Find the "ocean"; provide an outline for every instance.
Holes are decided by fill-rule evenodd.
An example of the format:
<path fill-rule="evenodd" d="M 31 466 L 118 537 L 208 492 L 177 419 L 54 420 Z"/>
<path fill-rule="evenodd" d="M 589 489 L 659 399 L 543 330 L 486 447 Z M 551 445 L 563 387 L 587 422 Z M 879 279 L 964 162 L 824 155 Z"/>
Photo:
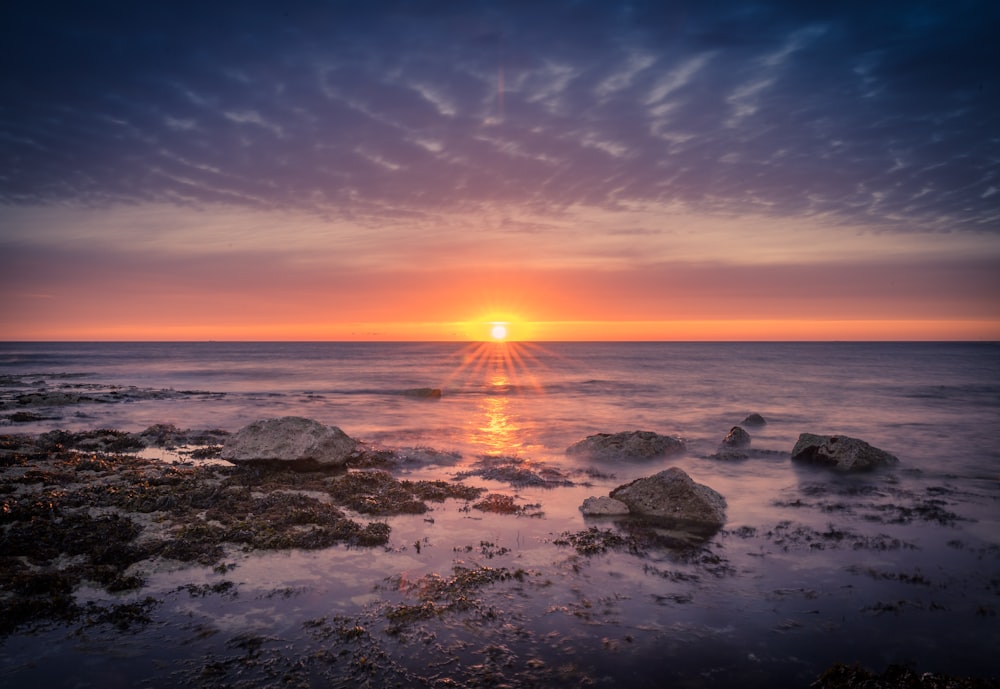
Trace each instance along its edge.
<path fill-rule="evenodd" d="M 493 544 L 489 564 L 517 566 L 550 583 L 497 592 L 497 604 L 520 621 L 525 638 L 445 623 L 429 632 L 458 645 L 466 635 L 504 649 L 505 662 L 573 667 L 601 686 L 656 686 L 670 678 L 681 686 L 727 686 L 737 677 L 744 686 L 805 686 L 831 662 L 857 662 L 879 670 L 895 662 L 929 671 L 1000 676 L 995 650 L 1000 642 L 1000 344 L 988 343 L 16 343 L 0 343 L 0 434 L 107 428 L 136 432 L 154 424 L 233 431 L 260 418 L 297 414 L 337 427 L 372 447 L 398 450 L 424 458 L 401 470 L 408 478 L 451 479 L 488 455 L 592 476 L 562 488 L 515 488 L 482 478 L 482 485 L 538 507 L 534 517 L 474 515 L 451 506 L 437 508 L 433 520 L 392 516 L 392 547 L 378 554 L 339 547 L 317 552 L 247 557 L 234 572 L 248 594 L 230 602 L 180 603 L 160 614 L 212 618 L 224 637 L 252 627 L 304 652 L 314 652 L 302 623 L 318 609 L 341 615 L 362 615 L 389 595 L 369 583 L 405 572 L 408 577 L 451 571 L 465 545 Z M 577 509 L 582 499 L 673 465 L 727 497 L 727 524 L 708 546 L 724 566 L 694 563 L 673 552 L 580 554 L 557 544 L 560 535 L 596 525 Z M 896 468 L 850 477 L 791 463 L 788 453 L 801 432 L 851 435 L 900 457 Z M 566 456 L 565 448 L 591 434 L 638 429 L 678 436 L 688 448 L 681 456 L 607 466 Z M 20 681 L 48 677 L 13 659 L 28 649 L 100 666 L 99 652 L 50 631 L 45 652 L 36 649 L 38 637 L 13 637 L 0 643 L 4 671 Z M 143 662 L 172 662 L 179 654 L 205 652 L 196 644 L 168 652 L 161 647 L 183 633 L 170 626 L 137 634 L 131 642 L 129 680 L 144 680 Z M 756 454 L 740 462 L 714 457 L 725 434 L 752 412 L 764 416 L 767 425 L 748 428 Z M 394 640 L 382 650 L 411 673 L 424 659 Z M 285 602 L 251 595 L 283 583 L 303 590 Z M 165 591 L 191 573 L 156 572 L 148 586 Z M 457 653 L 456 665 L 486 661 Z M 189 461 L 166 452 L 162 461 Z"/>
<path fill-rule="evenodd" d="M 538 343 L 204 343 L 1 343 L 0 373 L 22 379 L 25 385 L 7 385 L 7 395 L 45 387 L 95 394 L 114 388 L 140 390 L 120 404 L 75 405 L 55 412 L 59 418 L 16 426 L 17 431 L 38 432 L 57 427 L 71 430 L 106 427 L 135 432 L 155 423 L 172 423 L 182 428 L 220 428 L 232 431 L 259 418 L 294 414 L 339 426 L 352 437 L 393 446 L 420 444 L 472 454 L 484 452 L 525 454 L 540 459 L 561 458 L 566 445 L 591 433 L 641 428 L 680 435 L 698 452 L 711 452 L 728 430 L 752 411 L 767 418 L 766 442 L 776 449 L 790 449 L 800 431 L 833 432 L 855 435 L 904 453 L 908 465 L 923 471 L 995 476 L 1000 455 L 994 437 L 1000 417 L 1000 345 L 984 343 Z M 404 393 L 423 388 L 439 388 L 443 396 L 431 403 Z M 173 392 L 144 400 L 141 390 Z"/>

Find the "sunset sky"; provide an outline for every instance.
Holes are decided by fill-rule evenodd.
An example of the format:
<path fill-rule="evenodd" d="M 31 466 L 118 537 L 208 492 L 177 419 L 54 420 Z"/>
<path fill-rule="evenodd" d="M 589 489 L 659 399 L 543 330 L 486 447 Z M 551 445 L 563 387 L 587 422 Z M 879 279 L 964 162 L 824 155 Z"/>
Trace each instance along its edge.
<path fill-rule="evenodd" d="M 8 2 L 0 22 L 0 340 L 294 339 L 484 339 L 500 320 L 514 339 L 1000 339 L 1000 4 L 992 0 L 853 2 L 476 2 Z"/>

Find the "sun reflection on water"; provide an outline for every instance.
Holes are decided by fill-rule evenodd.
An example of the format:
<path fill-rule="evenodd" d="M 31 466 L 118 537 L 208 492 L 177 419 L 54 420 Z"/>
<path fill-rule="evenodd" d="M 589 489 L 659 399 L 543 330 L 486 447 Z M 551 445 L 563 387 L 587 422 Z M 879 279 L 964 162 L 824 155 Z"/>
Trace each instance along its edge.
<path fill-rule="evenodd" d="M 463 353 L 462 363 L 452 378 L 462 376 L 470 388 L 480 396 L 475 417 L 467 421 L 468 439 L 471 445 L 483 448 L 484 453 L 493 456 L 518 456 L 525 448 L 524 428 L 519 420 L 520 396 L 528 394 L 543 394 L 543 389 L 532 369 L 541 365 L 531 350 L 533 345 L 521 342 L 496 341 L 471 344 Z"/>
<path fill-rule="evenodd" d="M 487 395 L 479 404 L 483 415 L 478 424 L 477 432 L 472 434 L 471 441 L 484 447 L 489 455 L 516 455 L 523 444 L 519 432 L 522 428 L 514 420 L 511 414 L 511 401 L 509 397 L 500 395 L 492 396 Z M 506 379 L 497 376 L 492 382 L 492 386 L 501 387 L 506 385 Z"/>

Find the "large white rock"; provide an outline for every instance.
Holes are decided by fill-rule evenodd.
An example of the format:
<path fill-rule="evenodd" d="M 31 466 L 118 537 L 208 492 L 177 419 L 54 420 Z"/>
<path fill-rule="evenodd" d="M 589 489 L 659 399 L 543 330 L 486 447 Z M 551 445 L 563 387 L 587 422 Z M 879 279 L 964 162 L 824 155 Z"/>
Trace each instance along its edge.
<path fill-rule="evenodd" d="M 607 433 L 594 434 L 566 448 L 566 455 L 576 455 L 601 460 L 626 459 L 645 459 L 670 455 L 682 452 L 686 449 L 682 440 L 674 437 L 662 435 L 649 431 L 636 430 L 611 434 Z"/>
<path fill-rule="evenodd" d="M 621 501 L 607 496 L 598 497 L 592 496 L 585 499 L 579 509 L 585 516 L 607 516 L 626 515 L 630 513 L 628 505 Z"/>
<path fill-rule="evenodd" d="M 626 504 L 632 514 L 712 527 L 722 527 L 726 520 L 726 500 L 722 495 L 707 486 L 696 483 L 681 469 L 673 467 L 649 477 L 641 478 L 612 490 L 609 496 Z"/>
<path fill-rule="evenodd" d="M 327 468 L 343 466 L 356 448 L 357 443 L 337 427 L 324 425 L 314 420 L 292 416 L 255 421 L 241 429 L 227 439 L 220 456 L 224 459 L 234 463 L 286 463 L 297 468 Z"/>
<path fill-rule="evenodd" d="M 899 463 L 898 458 L 888 452 L 872 446 L 865 441 L 841 435 L 824 436 L 808 433 L 801 433 L 792 451 L 791 458 L 795 461 L 814 464 L 845 472 L 870 470 L 882 466 L 889 466 Z"/>

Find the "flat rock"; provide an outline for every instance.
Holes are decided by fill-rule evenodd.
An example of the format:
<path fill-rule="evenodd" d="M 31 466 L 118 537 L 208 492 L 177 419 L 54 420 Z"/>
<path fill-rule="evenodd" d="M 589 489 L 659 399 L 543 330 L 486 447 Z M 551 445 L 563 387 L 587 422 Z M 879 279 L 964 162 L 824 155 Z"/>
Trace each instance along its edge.
<path fill-rule="evenodd" d="M 721 529 L 726 520 L 726 500 L 722 495 L 707 486 L 694 482 L 682 469 L 671 467 L 652 476 L 638 479 L 612 490 L 609 496 L 626 504 L 631 513 L 651 517 Z"/>
<path fill-rule="evenodd" d="M 791 458 L 795 461 L 823 466 L 845 472 L 870 470 L 882 466 L 891 466 L 900 462 L 897 457 L 862 440 L 842 435 L 819 435 L 808 433 L 801 433 L 791 453 Z"/>
<path fill-rule="evenodd" d="M 333 468 L 343 466 L 356 448 L 357 442 L 335 426 L 327 426 L 313 420 L 300 417 L 290 416 L 256 421 L 241 429 L 227 439 L 220 454 L 221 458 L 234 463 L 252 463 L 281 464 L 300 469 L 317 468 Z"/>
<path fill-rule="evenodd" d="M 743 448 L 739 449 L 735 448 L 730 448 L 723 446 L 715 453 L 707 456 L 708 459 L 727 461 L 740 461 L 752 459 L 787 459 L 787 452 L 774 450 Z"/>
<path fill-rule="evenodd" d="M 592 496 L 585 499 L 583 503 L 580 507 L 580 511 L 586 516 L 602 516 L 625 515 L 630 513 L 630 509 L 627 504 L 619 500 L 606 496 L 598 497 Z"/>
<path fill-rule="evenodd" d="M 685 451 L 686 447 L 683 441 L 675 437 L 662 435 L 649 431 L 636 430 L 611 434 L 601 433 L 589 436 L 565 449 L 567 455 L 578 455 L 600 460 L 623 459 L 645 459 L 672 455 Z"/>

